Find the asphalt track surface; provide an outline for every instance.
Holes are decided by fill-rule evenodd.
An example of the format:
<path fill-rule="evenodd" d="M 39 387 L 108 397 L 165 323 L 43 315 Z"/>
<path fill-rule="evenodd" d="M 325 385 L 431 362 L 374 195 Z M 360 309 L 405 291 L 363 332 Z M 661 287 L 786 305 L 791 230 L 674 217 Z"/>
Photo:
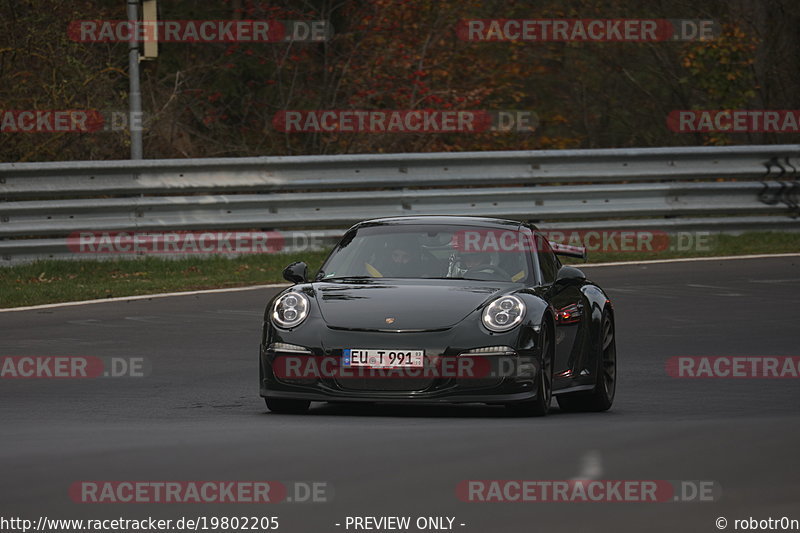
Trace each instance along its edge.
<path fill-rule="evenodd" d="M 732 532 L 734 519 L 800 518 L 800 387 L 798 379 L 675 379 L 665 373 L 666 358 L 681 355 L 800 356 L 800 257 L 786 257 L 585 268 L 588 276 L 606 288 L 616 304 L 620 378 L 615 406 L 606 414 L 565 414 L 555 409 L 544 419 L 508 417 L 500 406 L 337 406 L 315 403 L 307 416 L 269 414 L 257 392 L 257 359 L 260 322 L 265 302 L 276 289 L 197 295 L 5 313 L 0 313 L 0 355 L 79 355 L 145 357 L 152 363 L 152 373 L 146 378 L 75 380 L 0 380 L 0 516 L 82 518 L 278 515 L 282 532 L 344 531 L 345 516 L 455 516 L 456 532 L 716 531 L 716 517 L 727 517 Z M 471 479 L 564 480 L 587 474 L 603 479 L 712 480 L 723 490 L 718 501 L 698 503 L 466 503 L 455 498 L 456 483 Z M 67 488 L 77 480 L 265 480 L 327 482 L 330 502 L 263 505 L 165 504 L 74 504 Z"/>

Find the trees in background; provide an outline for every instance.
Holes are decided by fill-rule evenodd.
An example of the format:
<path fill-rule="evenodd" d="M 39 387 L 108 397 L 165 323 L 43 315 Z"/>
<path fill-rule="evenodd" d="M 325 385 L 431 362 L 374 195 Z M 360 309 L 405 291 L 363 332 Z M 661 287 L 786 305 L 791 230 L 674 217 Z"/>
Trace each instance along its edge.
<path fill-rule="evenodd" d="M 793 0 L 712 0 L 704 3 L 681 0 L 562 0 L 527 1 L 497 0 L 325 0 L 291 1 L 228 0 L 224 1 L 174 0 L 160 3 L 160 19 L 216 20 L 225 19 L 328 20 L 334 33 L 325 43 L 162 43 L 157 60 L 142 63 L 142 90 L 146 121 L 145 154 L 147 158 L 608 147 L 797 142 L 797 134 L 698 134 L 670 132 L 665 117 L 675 109 L 798 109 L 800 96 L 800 4 Z M 67 36 L 68 21 L 85 19 L 118 20 L 126 18 L 122 0 L 0 0 L 0 110 L 43 109 L 93 109 L 124 114 L 127 109 L 127 43 L 77 43 Z M 629 43 L 497 42 L 464 42 L 455 34 L 459 20 L 477 18 L 677 18 L 717 19 L 724 33 L 712 41 Z M 401 110 L 406 109 L 490 110 L 527 110 L 538 114 L 540 124 L 535 132 L 431 133 L 284 133 L 273 129 L 272 118 L 278 111 L 317 109 Z M 5 162 L 128 158 L 128 134 L 122 130 L 90 133 L 0 133 L 0 158 Z"/>

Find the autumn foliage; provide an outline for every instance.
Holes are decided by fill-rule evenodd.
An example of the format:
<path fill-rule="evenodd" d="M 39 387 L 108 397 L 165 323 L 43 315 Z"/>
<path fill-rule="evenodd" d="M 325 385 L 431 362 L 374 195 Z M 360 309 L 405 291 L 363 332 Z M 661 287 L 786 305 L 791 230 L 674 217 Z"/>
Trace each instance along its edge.
<path fill-rule="evenodd" d="M 145 156 L 151 158 L 441 151 L 546 149 L 748 143 L 799 142 L 792 133 L 677 133 L 667 128 L 666 117 L 675 109 L 799 109 L 800 5 L 794 0 L 712 0 L 708 2 L 593 0 L 547 1 L 457 0 L 311 0 L 307 2 L 240 0 L 172 0 L 159 2 L 159 17 L 166 20 L 327 20 L 333 28 L 331 39 L 320 43 L 161 43 L 158 60 L 141 62 Z M 69 38 L 67 29 L 72 20 L 124 20 L 124 0 L 0 0 L 0 110 L 85 109 L 124 113 L 128 107 L 127 42 L 81 43 Z M 598 18 L 675 18 L 716 19 L 724 30 L 717 39 L 691 42 L 466 42 L 455 34 L 463 19 Z M 536 131 L 461 133 L 289 133 L 273 128 L 273 117 L 286 110 L 527 110 L 540 119 Z M 127 131 L 0 134 L 0 161 L 127 159 L 130 142 Z"/>

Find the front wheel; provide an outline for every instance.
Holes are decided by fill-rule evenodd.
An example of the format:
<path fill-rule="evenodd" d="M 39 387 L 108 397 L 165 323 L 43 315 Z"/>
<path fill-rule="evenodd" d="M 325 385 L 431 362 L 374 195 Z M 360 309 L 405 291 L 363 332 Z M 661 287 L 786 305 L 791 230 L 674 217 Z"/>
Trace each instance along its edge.
<path fill-rule="evenodd" d="M 310 401 L 306 400 L 280 399 L 276 398 L 265 398 L 265 402 L 268 409 L 272 412 L 282 414 L 298 414 L 305 413 L 308 409 L 310 405 Z"/>
<path fill-rule="evenodd" d="M 598 412 L 608 410 L 613 403 L 615 395 L 617 376 L 617 364 L 614 320 L 608 311 L 604 311 L 601 323 L 600 336 L 600 351 L 598 359 L 596 383 L 594 389 L 589 393 L 576 393 L 557 396 L 557 401 L 561 410 L 575 412 L 584 411 Z"/>
<path fill-rule="evenodd" d="M 541 339 L 541 348 L 540 369 L 537 375 L 537 385 L 538 389 L 536 398 L 533 400 L 508 404 L 506 406 L 509 411 L 514 415 L 521 416 L 545 416 L 549 410 L 552 398 L 553 368 L 553 348 L 551 331 L 547 324 L 543 324 Z"/>

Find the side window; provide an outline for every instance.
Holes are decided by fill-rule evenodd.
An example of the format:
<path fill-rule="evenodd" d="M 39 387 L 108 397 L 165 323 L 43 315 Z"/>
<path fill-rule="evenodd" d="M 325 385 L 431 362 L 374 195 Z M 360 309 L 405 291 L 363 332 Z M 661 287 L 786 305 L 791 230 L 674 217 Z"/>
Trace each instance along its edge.
<path fill-rule="evenodd" d="M 548 284 L 552 284 L 555 280 L 559 269 L 561 265 L 560 262 L 553 252 L 547 239 L 539 233 L 536 233 L 536 251 L 543 279 L 543 283 Z"/>

